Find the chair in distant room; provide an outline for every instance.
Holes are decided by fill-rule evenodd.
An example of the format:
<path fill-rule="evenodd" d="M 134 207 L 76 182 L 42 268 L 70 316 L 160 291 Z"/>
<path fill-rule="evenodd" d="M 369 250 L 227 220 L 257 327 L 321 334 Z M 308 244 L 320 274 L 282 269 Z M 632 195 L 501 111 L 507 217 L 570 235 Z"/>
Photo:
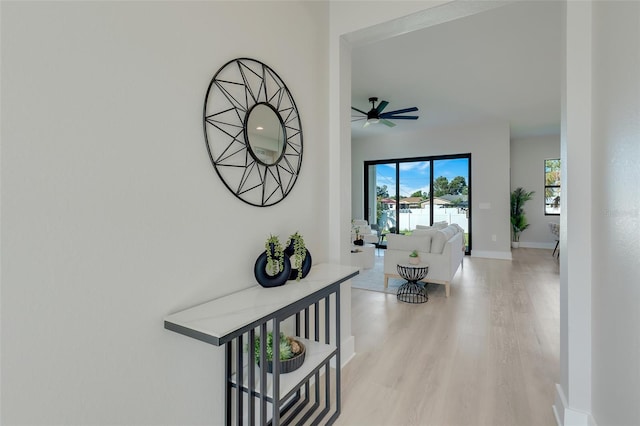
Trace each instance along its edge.
<path fill-rule="evenodd" d="M 554 250 L 552 254 L 554 257 L 557 250 L 558 254 L 559 257 L 559 251 L 558 247 L 559 243 L 559 239 L 560 227 L 558 223 L 557 223 L 552 222 L 548 223 L 550 230 L 550 231 L 554 236 L 556 242 Z"/>

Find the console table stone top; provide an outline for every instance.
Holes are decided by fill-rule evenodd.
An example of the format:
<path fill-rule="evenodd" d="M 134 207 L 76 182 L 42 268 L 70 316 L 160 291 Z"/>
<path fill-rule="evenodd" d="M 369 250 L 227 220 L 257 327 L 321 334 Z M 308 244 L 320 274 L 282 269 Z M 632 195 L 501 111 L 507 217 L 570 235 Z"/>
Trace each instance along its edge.
<path fill-rule="evenodd" d="M 248 288 L 169 315 L 164 318 L 165 328 L 196 339 L 219 346 L 231 340 L 238 334 L 278 312 L 299 301 L 333 285 L 342 283 L 358 274 L 358 268 L 350 266 L 331 264 L 320 264 L 312 267 L 307 277 L 298 282 L 293 280 L 282 286 L 270 288 L 265 288 L 257 284 Z"/>

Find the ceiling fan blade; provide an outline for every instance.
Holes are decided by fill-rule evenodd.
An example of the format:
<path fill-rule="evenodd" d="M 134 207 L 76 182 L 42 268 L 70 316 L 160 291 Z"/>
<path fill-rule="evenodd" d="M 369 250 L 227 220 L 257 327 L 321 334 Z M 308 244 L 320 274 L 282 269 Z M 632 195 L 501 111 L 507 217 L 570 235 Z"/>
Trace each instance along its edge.
<path fill-rule="evenodd" d="M 381 117 L 387 117 L 391 115 L 404 113 L 418 111 L 418 108 L 416 107 L 411 107 L 409 108 L 408 108 L 392 111 L 381 114 Z"/>
<path fill-rule="evenodd" d="M 380 119 L 380 121 L 379 122 L 389 127 L 395 127 L 396 125 L 396 124 L 388 120 L 384 119 Z"/>
<path fill-rule="evenodd" d="M 367 113 L 361 110 L 354 107 L 352 107 L 352 109 L 360 113 L 365 115 L 366 117 Z"/>
<path fill-rule="evenodd" d="M 384 117 L 387 119 L 395 120 L 399 119 L 410 120 L 416 120 L 420 117 L 418 116 L 391 116 L 389 117 Z"/>
<path fill-rule="evenodd" d="M 363 126 L 363 128 L 365 128 L 370 125 L 370 123 L 367 119 L 367 122 L 366 120 Z"/>
<path fill-rule="evenodd" d="M 368 118 L 366 117 L 352 117 L 351 120 L 351 122 L 362 121 L 360 120 L 365 120 Z"/>
<path fill-rule="evenodd" d="M 389 103 L 388 101 L 382 100 L 379 104 L 376 109 L 379 115 L 383 110 L 384 110 Z"/>

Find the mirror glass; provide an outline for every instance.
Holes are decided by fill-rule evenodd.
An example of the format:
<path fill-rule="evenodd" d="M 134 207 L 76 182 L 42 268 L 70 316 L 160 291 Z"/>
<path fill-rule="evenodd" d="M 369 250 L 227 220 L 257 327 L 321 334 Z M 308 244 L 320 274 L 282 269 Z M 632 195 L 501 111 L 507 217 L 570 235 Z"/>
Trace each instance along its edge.
<path fill-rule="evenodd" d="M 247 115 L 245 126 L 246 137 L 251 153 L 256 160 L 266 165 L 273 165 L 279 162 L 284 152 L 285 144 L 285 129 L 279 115 L 270 104 L 263 103 L 259 103 L 252 108 Z"/>

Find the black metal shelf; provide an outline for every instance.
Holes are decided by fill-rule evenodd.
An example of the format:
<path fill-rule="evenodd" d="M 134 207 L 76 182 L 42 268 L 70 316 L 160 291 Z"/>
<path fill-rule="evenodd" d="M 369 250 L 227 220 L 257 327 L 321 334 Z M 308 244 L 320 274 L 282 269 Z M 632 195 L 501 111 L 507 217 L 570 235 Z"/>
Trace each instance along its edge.
<path fill-rule="evenodd" d="M 358 269 L 347 266 L 322 264 L 314 267 L 306 278 L 300 282 L 293 281 L 283 286 L 269 289 L 256 286 L 165 317 L 165 328 L 217 346 L 225 346 L 225 416 L 227 425 L 284 425 L 294 422 L 298 424 L 332 424 L 340 414 L 340 284 L 358 274 Z M 274 337 L 273 359 L 279 359 L 279 334 L 282 329 L 291 329 L 291 334 L 300 338 L 306 348 L 305 360 L 300 369 L 281 375 L 277 361 L 273 363 L 273 374 L 256 365 L 254 349 L 256 338 L 272 330 Z M 266 339 L 260 339 L 258 355 L 261 365 L 266 365 Z M 325 389 L 321 393 L 321 381 Z M 330 386 L 333 378 L 335 387 Z"/>

